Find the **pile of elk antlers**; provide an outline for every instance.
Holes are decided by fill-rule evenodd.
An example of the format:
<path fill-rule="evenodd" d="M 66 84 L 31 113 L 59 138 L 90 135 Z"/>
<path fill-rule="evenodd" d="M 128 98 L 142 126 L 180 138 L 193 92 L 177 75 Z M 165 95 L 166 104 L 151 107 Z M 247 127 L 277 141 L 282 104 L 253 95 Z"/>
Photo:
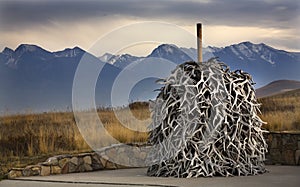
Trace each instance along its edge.
<path fill-rule="evenodd" d="M 185 177 L 214 176 L 253 175 L 265 172 L 264 162 L 267 149 L 267 145 L 263 136 L 261 126 L 264 122 L 258 116 L 260 104 L 257 102 L 253 85 L 254 84 L 250 75 L 240 70 L 232 72 L 225 64 L 219 63 L 216 59 L 212 59 L 207 62 L 201 64 L 194 62 L 187 62 L 178 66 L 167 79 L 160 81 L 163 85 L 158 96 L 151 106 L 152 117 L 153 121 L 150 126 L 150 136 L 149 143 L 153 145 L 153 149 L 148 156 L 148 160 L 152 163 L 147 172 L 149 176 L 164 176 Z"/>

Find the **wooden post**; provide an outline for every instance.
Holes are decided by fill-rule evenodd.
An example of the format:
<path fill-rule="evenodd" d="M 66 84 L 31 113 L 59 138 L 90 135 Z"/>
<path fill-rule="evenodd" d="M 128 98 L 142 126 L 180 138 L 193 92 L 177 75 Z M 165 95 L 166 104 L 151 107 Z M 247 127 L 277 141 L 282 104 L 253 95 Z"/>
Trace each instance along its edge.
<path fill-rule="evenodd" d="M 203 59 L 202 54 L 202 25 L 201 23 L 197 23 L 197 41 L 198 57 L 198 62 L 201 63 L 202 63 Z"/>

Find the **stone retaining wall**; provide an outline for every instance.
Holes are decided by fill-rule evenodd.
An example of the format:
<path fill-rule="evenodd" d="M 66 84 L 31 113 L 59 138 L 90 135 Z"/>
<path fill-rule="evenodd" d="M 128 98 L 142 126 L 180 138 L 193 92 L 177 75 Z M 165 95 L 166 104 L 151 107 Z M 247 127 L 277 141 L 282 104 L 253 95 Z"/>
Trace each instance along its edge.
<path fill-rule="evenodd" d="M 266 164 L 271 164 L 292 165 L 300 165 L 300 133 L 295 133 L 275 132 L 271 132 L 269 133 L 265 133 L 265 138 L 267 142 L 268 146 L 268 153 L 266 156 L 266 160 L 267 158 Z"/>
<path fill-rule="evenodd" d="M 134 167 L 138 167 L 145 166 L 145 162 L 147 154 L 147 145 L 135 144 L 117 144 L 110 147 L 106 147 L 96 152 L 85 153 L 81 154 L 71 155 L 60 155 L 48 158 L 45 162 L 39 163 L 35 165 L 30 165 L 24 168 L 12 168 L 8 174 L 8 178 L 14 178 L 24 176 L 44 176 L 57 174 L 61 174 L 93 171 L 107 169 L 116 169 Z M 112 159 L 115 158 L 127 158 L 128 162 Z M 124 149 L 130 145 L 131 149 Z M 123 165 L 116 163 L 124 163 Z"/>
<path fill-rule="evenodd" d="M 149 146 L 144 144 L 117 144 L 102 149 L 95 152 L 72 155 L 60 155 L 48 158 L 47 161 L 35 165 L 31 165 L 24 168 L 14 168 L 8 173 L 8 178 L 13 178 L 23 176 L 33 176 L 38 175 L 45 176 L 49 175 L 70 173 L 91 171 L 107 169 L 116 169 L 132 167 L 142 167 L 147 165 L 145 163 Z M 268 144 L 268 152 L 266 156 L 266 164 L 298 165 L 300 165 L 300 133 L 280 133 L 273 132 L 264 134 L 266 140 Z M 131 149 L 126 149 L 129 145 Z M 123 163 L 121 164 L 115 164 L 117 163 Z"/>

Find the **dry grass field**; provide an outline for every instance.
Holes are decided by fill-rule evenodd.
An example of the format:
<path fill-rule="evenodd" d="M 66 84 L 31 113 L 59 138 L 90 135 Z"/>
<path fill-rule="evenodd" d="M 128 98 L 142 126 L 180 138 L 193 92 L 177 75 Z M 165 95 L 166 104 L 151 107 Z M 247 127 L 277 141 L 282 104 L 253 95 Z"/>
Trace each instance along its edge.
<path fill-rule="evenodd" d="M 39 114 L 28 114 L 0 117 L 0 176 L 7 172 L 12 167 L 20 167 L 29 164 L 44 161 L 47 157 L 58 154 L 67 153 L 77 153 L 91 150 L 80 133 L 75 121 L 74 113 L 70 112 L 51 112 Z M 147 125 L 151 122 L 149 109 L 147 103 L 136 103 L 130 105 L 130 109 L 126 108 L 117 109 L 118 119 L 111 109 L 99 109 L 98 114 L 106 130 L 104 133 L 108 133 L 120 142 L 126 143 L 129 142 L 146 142 L 148 137 L 148 133 L 129 130 L 136 129 L 140 131 L 145 131 Z M 262 110 L 261 118 L 268 123 L 262 127 L 271 131 L 300 131 L 300 89 L 269 97 L 259 99 L 259 102 L 262 103 L 261 112 Z M 93 130 L 95 124 L 91 123 L 88 127 L 90 131 L 89 135 L 97 141 L 102 141 L 103 145 L 107 145 L 106 139 L 100 138 L 104 134 L 95 133 Z M 138 122 L 128 115 L 128 110 L 132 113 L 134 117 L 140 120 L 146 120 L 142 122 Z"/>
<path fill-rule="evenodd" d="M 0 117 L 0 176 L 7 172 L 12 167 L 21 167 L 28 164 L 35 163 L 39 161 L 44 161 L 47 157 L 58 154 L 69 153 L 75 153 L 91 151 L 91 149 L 82 136 L 76 124 L 73 112 L 48 112 L 50 113 L 34 114 L 26 114 Z M 124 143 L 135 142 L 146 142 L 148 137 L 147 133 L 143 132 L 133 131 L 128 128 L 133 123 L 133 119 L 129 117 L 127 112 L 130 111 L 135 118 L 142 120 L 148 119 L 141 124 L 137 123 L 130 127 L 133 129 L 137 129 L 143 131 L 150 121 L 150 114 L 147 103 L 139 103 L 130 105 L 131 109 L 127 108 L 123 108 L 116 110 L 119 115 L 120 122 L 111 109 L 99 109 L 98 114 L 107 132 L 101 132 L 104 133 L 108 133 L 120 142 Z M 107 145 L 108 142 L 103 138 L 103 134 L 95 133 L 88 134 L 97 141 L 103 141 L 103 145 Z M 89 124 L 89 128 L 92 132 L 96 132 L 93 129 L 95 124 Z"/>
<path fill-rule="evenodd" d="M 259 102 L 262 103 L 261 110 L 262 113 L 261 116 L 262 119 L 268 123 L 263 126 L 263 127 L 271 131 L 300 131 L 300 89 L 299 89 L 291 91 L 280 94 L 259 99 Z"/>

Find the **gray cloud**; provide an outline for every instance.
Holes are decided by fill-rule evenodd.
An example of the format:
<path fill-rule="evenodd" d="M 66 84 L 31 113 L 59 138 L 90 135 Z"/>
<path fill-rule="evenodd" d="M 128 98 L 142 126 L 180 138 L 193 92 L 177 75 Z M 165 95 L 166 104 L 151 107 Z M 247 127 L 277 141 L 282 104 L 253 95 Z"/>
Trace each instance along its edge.
<path fill-rule="evenodd" d="M 167 0 L 163 1 L 159 0 L 146 1 L 138 0 L 119 0 L 93 1 L 89 0 L 85 1 L 71 1 L 67 0 L 57 1 L 46 0 L 42 1 L 0 1 L 0 14 L 1 30 L 8 30 L 23 27 L 31 27 L 35 25 L 47 25 L 53 21 L 70 22 L 74 22 L 92 18 L 104 19 L 112 15 L 128 16 L 152 20 L 156 19 L 168 21 L 177 21 L 186 24 L 193 24 L 200 20 L 207 24 L 216 25 L 243 26 L 274 27 L 277 28 L 287 28 L 298 27 L 299 17 L 299 2 L 290 0 L 282 1 L 258 0 L 241 1 L 239 0 L 212 0 L 203 2 L 195 1 L 173 0 Z"/>
<path fill-rule="evenodd" d="M 258 42 L 266 42 L 271 45 L 281 48 L 300 51 L 300 38 L 298 34 L 300 18 L 300 2 L 296 0 L 225 0 L 133 0 L 26 0 L 0 0 L 0 47 L 11 46 L 16 46 L 21 43 L 28 42 L 46 46 L 52 49 L 59 49 L 76 45 L 87 47 L 102 34 L 110 31 L 122 23 L 126 24 L 135 20 L 140 21 L 152 20 L 168 22 L 182 26 L 189 29 L 194 28 L 194 24 L 200 21 L 214 29 L 213 35 L 206 34 L 206 39 L 208 39 L 211 45 L 222 46 L 245 40 L 250 40 Z M 224 26 L 226 27 L 213 27 L 215 26 Z M 229 26 L 232 29 L 226 30 Z"/>

